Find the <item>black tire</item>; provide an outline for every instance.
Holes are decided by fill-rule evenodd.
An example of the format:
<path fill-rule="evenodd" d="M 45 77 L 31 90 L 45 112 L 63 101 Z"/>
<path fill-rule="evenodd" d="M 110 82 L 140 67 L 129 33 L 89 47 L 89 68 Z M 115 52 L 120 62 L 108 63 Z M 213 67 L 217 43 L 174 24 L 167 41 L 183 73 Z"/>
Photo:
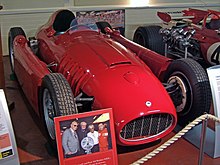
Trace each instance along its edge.
<path fill-rule="evenodd" d="M 165 51 L 165 44 L 164 44 L 162 35 L 159 32 L 161 28 L 160 26 L 141 26 L 136 29 L 136 30 L 133 37 L 133 41 L 145 47 L 162 55 L 164 55 Z"/>
<path fill-rule="evenodd" d="M 208 77 L 205 71 L 200 64 L 195 61 L 191 59 L 179 59 L 174 61 L 173 61 L 168 68 L 167 71 L 165 75 L 164 82 L 169 83 L 171 83 L 175 81 L 179 84 L 183 97 L 184 96 L 181 101 L 183 102 L 180 105 L 176 107 L 177 111 L 178 119 L 178 123 L 181 125 L 185 125 L 189 123 L 189 122 L 202 115 L 206 112 L 208 113 L 210 109 L 211 101 L 211 91 L 209 82 Z"/>
<path fill-rule="evenodd" d="M 102 22 L 101 20 L 100 22 L 96 22 L 96 24 L 98 28 L 99 29 L 100 29 L 103 34 L 106 34 L 105 29 L 106 27 L 110 27 L 108 28 L 112 29 L 111 25 L 107 22 L 102 21 L 104 22 Z"/>
<path fill-rule="evenodd" d="M 39 96 L 40 102 L 39 100 L 40 105 L 40 109 L 41 117 L 43 120 L 44 127 L 46 128 L 46 136 L 48 140 L 49 143 L 54 147 L 56 146 L 55 137 L 55 131 L 53 118 L 59 116 L 63 116 L 77 113 L 77 110 L 71 88 L 67 81 L 63 75 L 59 73 L 53 73 L 46 75 L 43 79 Z"/>
<path fill-rule="evenodd" d="M 26 37 L 25 33 L 21 27 L 14 27 L 9 30 L 8 39 L 8 41 L 9 55 L 11 70 L 14 75 L 14 53 L 13 42 L 16 36 L 21 35 L 25 37 Z"/>

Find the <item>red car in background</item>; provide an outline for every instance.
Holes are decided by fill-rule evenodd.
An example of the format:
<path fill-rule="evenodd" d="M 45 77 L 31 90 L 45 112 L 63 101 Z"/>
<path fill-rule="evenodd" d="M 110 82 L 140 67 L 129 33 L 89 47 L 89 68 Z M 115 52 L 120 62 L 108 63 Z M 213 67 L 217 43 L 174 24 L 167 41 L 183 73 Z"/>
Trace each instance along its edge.
<path fill-rule="evenodd" d="M 138 27 L 134 34 L 133 41 L 142 45 L 145 47 L 157 52 L 161 54 L 174 59 L 183 58 L 191 58 L 197 61 L 206 68 L 212 65 L 216 65 L 220 64 L 220 12 L 212 10 L 189 9 L 178 12 L 158 12 L 157 14 L 160 19 L 164 22 L 163 28 L 160 26 L 151 25 L 153 26 Z"/>
<path fill-rule="evenodd" d="M 73 13 L 68 10 L 59 10 L 52 15 L 47 23 L 40 28 L 34 37 L 27 39 L 25 34 L 21 27 L 14 27 L 9 30 L 9 54 L 12 71 L 16 76 L 19 83 L 24 93 L 35 111 L 40 117 L 44 123 L 49 139 L 52 143 L 55 139 L 54 125 L 53 118 L 57 116 L 68 115 L 106 108 L 113 108 L 117 142 L 121 145 L 136 145 L 151 142 L 159 139 L 165 136 L 173 130 L 177 122 L 177 118 L 175 106 L 177 107 L 178 120 L 183 123 L 186 123 L 198 116 L 209 110 L 211 100 L 209 83 L 205 71 L 194 61 L 190 59 L 186 59 L 173 61 L 169 58 L 161 56 L 154 52 L 136 44 L 124 38 L 118 31 L 112 30 L 109 24 L 105 22 L 98 22 L 95 24 L 78 24 Z"/>

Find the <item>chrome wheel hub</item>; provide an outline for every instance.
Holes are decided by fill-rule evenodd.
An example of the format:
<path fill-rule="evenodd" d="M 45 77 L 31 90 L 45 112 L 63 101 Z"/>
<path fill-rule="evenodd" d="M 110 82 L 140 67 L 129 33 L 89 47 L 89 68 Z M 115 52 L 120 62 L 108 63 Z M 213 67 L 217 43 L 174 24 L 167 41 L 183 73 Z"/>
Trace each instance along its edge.
<path fill-rule="evenodd" d="M 180 77 L 176 76 L 172 76 L 168 79 L 168 83 L 176 83 L 174 82 L 178 83 L 182 92 L 182 102 L 178 107 L 177 105 L 176 109 L 178 113 L 183 111 L 186 105 L 187 97 L 187 90 L 184 83 Z"/>

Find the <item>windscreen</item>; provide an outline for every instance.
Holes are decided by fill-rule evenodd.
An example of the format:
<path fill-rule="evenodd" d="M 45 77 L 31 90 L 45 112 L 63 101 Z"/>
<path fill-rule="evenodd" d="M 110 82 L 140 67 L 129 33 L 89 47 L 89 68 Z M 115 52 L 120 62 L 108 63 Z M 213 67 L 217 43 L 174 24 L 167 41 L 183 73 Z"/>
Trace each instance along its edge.
<path fill-rule="evenodd" d="M 79 19 L 73 19 L 75 20 L 71 20 L 73 21 L 71 22 L 69 31 L 73 31 L 71 32 L 76 31 L 89 30 L 98 31 L 98 28 L 96 24 L 88 20 L 89 21 L 86 21 L 80 22 Z"/>

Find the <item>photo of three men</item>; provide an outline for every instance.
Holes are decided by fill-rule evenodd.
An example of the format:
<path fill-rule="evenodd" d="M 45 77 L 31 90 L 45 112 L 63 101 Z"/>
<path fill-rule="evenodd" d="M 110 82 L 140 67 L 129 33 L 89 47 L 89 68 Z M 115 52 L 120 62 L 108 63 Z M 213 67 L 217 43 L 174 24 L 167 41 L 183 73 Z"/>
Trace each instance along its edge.
<path fill-rule="evenodd" d="M 98 152 L 102 152 L 107 151 L 112 148 L 110 134 L 109 123 L 109 119 L 108 115 L 104 114 L 103 116 L 103 114 L 99 116 L 94 116 L 85 118 L 81 118 L 77 120 L 76 119 L 69 121 L 63 121 L 64 123 L 60 126 L 64 128 L 62 132 L 62 145 L 64 153 L 64 157 L 66 158 L 70 158 L 76 156 L 92 153 Z M 85 140 L 89 138 L 91 144 L 86 143 L 90 143 Z M 83 146 L 85 145 L 89 145 L 91 146 Z M 88 152 L 88 147 L 90 147 Z M 104 119 L 103 121 L 103 117 L 104 115 Z"/>

